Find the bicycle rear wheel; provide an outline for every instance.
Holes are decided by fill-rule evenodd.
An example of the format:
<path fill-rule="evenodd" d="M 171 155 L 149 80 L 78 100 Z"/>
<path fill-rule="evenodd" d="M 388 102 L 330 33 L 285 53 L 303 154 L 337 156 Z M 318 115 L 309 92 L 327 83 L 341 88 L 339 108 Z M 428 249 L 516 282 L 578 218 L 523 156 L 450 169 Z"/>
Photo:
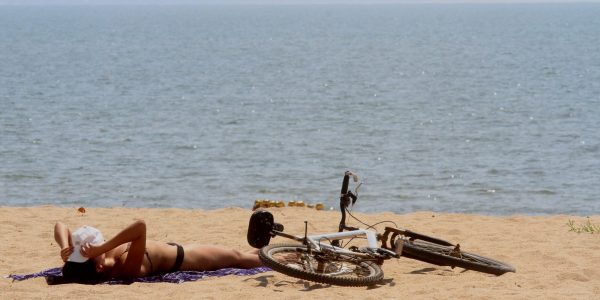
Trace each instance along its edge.
<path fill-rule="evenodd" d="M 458 267 L 481 272 L 497 275 L 501 275 L 507 272 L 516 272 L 515 268 L 508 264 L 472 253 L 462 251 L 452 246 L 445 246 L 418 240 L 411 241 L 404 239 L 402 247 L 402 256 L 442 266 Z"/>
<path fill-rule="evenodd" d="M 366 261 L 351 255 L 332 253 L 326 254 L 321 252 L 313 251 L 309 254 L 306 245 L 294 244 L 274 244 L 262 248 L 259 252 L 259 256 L 263 263 L 274 270 L 290 276 L 302 279 L 321 283 L 344 286 L 366 286 L 371 285 L 379 281 L 383 278 L 383 272 L 378 265 L 370 261 Z"/>

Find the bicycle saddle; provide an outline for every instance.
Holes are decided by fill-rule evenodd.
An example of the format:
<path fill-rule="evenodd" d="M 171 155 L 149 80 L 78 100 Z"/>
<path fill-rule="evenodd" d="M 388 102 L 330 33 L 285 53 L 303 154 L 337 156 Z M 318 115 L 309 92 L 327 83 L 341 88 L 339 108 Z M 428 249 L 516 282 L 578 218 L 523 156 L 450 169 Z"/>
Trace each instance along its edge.
<path fill-rule="evenodd" d="M 255 211 L 252 215 L 250 219 L 248 228 L 247 237 L 248 242 L 252 247 L 257 248 L 261 248 L 269 244 L 270 240 L 272 236 L 271 231 L 273 229 L 280 231 L 283 231 L 283 226 L 274 222 L 273 216 L 269 211 L 259 209 Z"/>

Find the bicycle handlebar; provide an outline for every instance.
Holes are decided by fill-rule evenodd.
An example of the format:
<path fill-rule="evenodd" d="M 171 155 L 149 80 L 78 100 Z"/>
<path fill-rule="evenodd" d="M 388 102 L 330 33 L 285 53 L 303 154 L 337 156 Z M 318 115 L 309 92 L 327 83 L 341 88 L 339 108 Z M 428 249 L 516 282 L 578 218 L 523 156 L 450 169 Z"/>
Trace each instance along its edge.
<path fill-rule="evenodd" d="M 358 182 L 358 176 L 350 171 L 346 171 L 344 175 L 341 191 L 340 198 L 340 208 L 342 216 L 341 220 L 339 224 L 339 232 L 349 228 L 345 224 L 346 217 L 346 213 L 345 209 L 349 206 L 351 199 L 353 204 L 357 198 L 352 192 L 348 191 L 349 182 L 351 176 L 354 182 Z"/>
<path fill-rule="evenodd" d="M 342 187 L 341 192 L 341 196 L 344 196 L 348 191 L 349 181 L 350 177 L 352 177 L 354 182 L 357 182 L 358 180 L 358 176 L 350 171 L 346 171 L 344 175 Z"/>
<path fill-rule="evenodd" d="M 355 202 L 357 198 L 351 191 L 348 191 L 350 177 L 352 177 L 353 181 L 356 182 L 358 181 L 358 176 L 350 171 L 346 171 L 344 175 L 341 191 L 340 196 L 340 204 L 342 208 L 342 212 L 349 204 L 351 199 Z"/>

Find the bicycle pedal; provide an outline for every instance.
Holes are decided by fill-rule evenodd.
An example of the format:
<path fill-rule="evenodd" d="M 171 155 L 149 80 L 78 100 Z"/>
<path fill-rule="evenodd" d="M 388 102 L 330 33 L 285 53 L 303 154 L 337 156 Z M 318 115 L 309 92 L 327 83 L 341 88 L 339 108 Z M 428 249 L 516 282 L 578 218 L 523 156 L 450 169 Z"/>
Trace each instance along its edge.
<path fill-rule="evenodd" d="M 457 244 L 452 251 L 451 250 L 450 256 L 457 257 L 461 257 L 461 253 L 460 244 Z"/>

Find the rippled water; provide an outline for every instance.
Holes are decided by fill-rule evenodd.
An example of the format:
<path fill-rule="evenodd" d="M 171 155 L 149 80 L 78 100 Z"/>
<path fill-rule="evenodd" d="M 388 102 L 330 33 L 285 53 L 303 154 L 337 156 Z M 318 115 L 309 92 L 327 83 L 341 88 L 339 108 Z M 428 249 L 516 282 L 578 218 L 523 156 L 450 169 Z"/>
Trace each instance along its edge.
<path fill-rule="evenodd" d="M 124 6 L 0 7 L 0 205 L 37 205 L 218 208 L 228 206 L 251 207 L 255 198 L 319 201 L 335 207 L 344 170 L 356 171 L 364 181 L 357 210 L 403 212 L 425 210 L 495 214 L 600 214 L 600 17 L 600 5 L 582 5 L 220 6 Z"/>

